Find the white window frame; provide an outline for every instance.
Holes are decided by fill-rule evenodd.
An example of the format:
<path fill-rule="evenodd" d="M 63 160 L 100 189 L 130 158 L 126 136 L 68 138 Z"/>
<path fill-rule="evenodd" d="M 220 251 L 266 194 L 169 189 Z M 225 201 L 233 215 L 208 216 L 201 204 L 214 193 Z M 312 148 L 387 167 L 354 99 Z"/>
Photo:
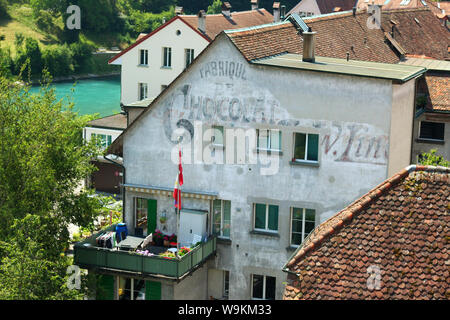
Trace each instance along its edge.
<path fill-rule="evenodd" d="M 172 68 L 172 48 L 170 47 L 163 47 L 163 56 L 162 67 L 165 68 Z M 166 64 L 167 63 L 169 64 Z"/>
<path fill-rule="evenodd" d="M 294 132 L 293 143 L 293 157 L 292 157 L 295 162 L 314 163 L 314 164 L 319 163 L 320 155 L 320 146 L 319 148 L 320 142 L 320 135 L 317 133 L 298 132 Z M 305 158 L 303 159 L 299 159 L 295 158 L 295 152 L 296 138 L 296 134 L 304 134 L 306 135 L 305 148 Z M 309 135 L 317 135 L 318 137 L 318 145 L 317 156 L 318 160 L 307 160 L 308 152 L 308 147 Z"/>
<path fill-rule="evenodd" d="M 138 219 L 137 215 L 138 209 L 142 209 L 145 207 L 139 206 L 138 205 L 138 200 L 146 201 L 147 203 L 147 212 L 148 210 L 148 200 L 147 198 L 137 197 L 133 197 L 135 198 L 135 202 L 134 219 L 134 228 L 139 228 L 146 229 L 137 225 L 138 221 Z"/>
<path fill-rule="evenodd" d="M 279 213 L 280 213 L 279 209 L 280 209 L 279 205 L 267 203 L 254 203 L 253 206 L 253 229 L 256 231 L 261 231 L 265 232 L 278 233 L 278 229 L 276 230 L 274 230 L 268 229 L 269 217 L 269 206 L 277 206 L 278 208 L 278 217 L 277 215 L 278 223 L 276 224 L 279 224 Z M 266 205 L 265 222 L 265 229 L 256 228 L 255 223 L 256 225 L 256 204 Z"/>
<path fill-rule="evenodd" d="M 266 287 L 267 277 L 275 278 L 275 289 L 274 296 L 276 296 L 276 277 L 269 276 L 257 274 L 251 274 L 251 300 L 268 300 L 266 296 Z M 253 297 L 254 283 L 253 283 L 255 275 L 258 276 L 263 276 L 263 298 L 257 298 Z"/>
<path fill-rule="evenodd" d="M 194 54 L 194 49 L 188 48 L 186 48 L 185 51 L 185 68 L 187 68 L 193 61 L 195 59 Z M 189 59 L 189 64 L 188 62 Z"/>
<path fill-rule="evenodd" d="M 278 129 L 270 129 L 262 128 L 260 129 L 256 129 L 257 146 L 257 150 L 260 151 L 280 152 L 282 152 L 282 145 L 283 141 L 282 136 L 282 131 Z M 273 149 L 272 146 L 271 140 L 272 132 L 277 132 L 279 133 L 280 143 L 279 149 Z M 265 130 L 268 134 L 267 139 L 267 144 L 268 148 L 263 148 L 259 146 L 260 140 L 260 132 Z"/>
<path fill-rule="evenodd" d="M 148 66 L 148 49 L 140 49 L 139 52 L 139 66 Z M 142 53 L 144 53 L 144 62 L 143 64 L 142 57 Z"/>
<path fill-rule="evenodd" d="M 211 204 L 212 208 L 211 212 L 213 213 L 213 216 L 211 220 L 212 222 L 212 230 L 214 234 L 214 224 L 215 226 L 214 219 L 214 201 L 220 201 L 221 203 L 221 212 L 220 219 L 221 217 L 220 224 L 220 231 L 218 237 L 224 239 L 231 239 L 231 201 L 227 200 L 220 199 L 216 199 L 214 200 L 210 200 L 212 201 Z M 229 237 L 223 235 L 224 223 L 224 201 L 229 201 L 230 203 L 230 236 L 227 236 Z"/>
<path fill-rule="evenodd" d="M 103 149 L 107 149 L 112 143 L 112 135 L 97 133 L 91 133 L 91 138 L 93 138 L 97 137 L 101 139 L 101 146 Z"/>
<path fill-rule="evenodd" d="M 130 284 L 131 282 L 130 289 L 130 301 L 135 301 L 137 297 L 134 296 L 134 284 L 135 280 L 140 281 L 141 281 L 140 279 L 136 279 L 131 277 L 119 276 L 118 277 L 119 284 L 117 286 L 117 297 L 120 298 L 118 290 L 119 290 L 120 280 L 120 278 L 124 278 L 126 284 L 126 279 L 130 279 Z M 144 298 L 145 300 L 146 289 L 146 287 L 145 289 L 146 284 L 144 280 Z"/>
<path fill-rule="evenodd" d="M 138 84 L 138 100 L 141 101 L 142 101 L 148 98 L 148 83 L 144 83 L 140 82 Z M 144 94 L 142 94 L 143 87 L 145 90 Z M 143 98 L 140 97 L 144 96 L 143 97 Z"/>
<path fill-rule="evenodd" d="M 316 227 L 316 219 L 317 215 L 316 210 L 311 208 L 307 208 L 291 207 L 290 210 L 291 211 L 290 216 L 290 246 L 293 247 L 299 247 L 303 242 L 308 235 L 305 235 L 306 210 L 314 210 L 315 213 L 314 218 L 315 218 L 314 223 L 314 227 Z M 293 234 L 292 223 L 294 219 L 293 214 L 294 208 L 297 209 L 301 209 L 302 211 L 302 226 L 300 234 L 301 234 L 301 241 L 300 245 L 298 244 L 294 244 L 293 241 Z M 294 232 L 297 234 L 300 232 Z"/>

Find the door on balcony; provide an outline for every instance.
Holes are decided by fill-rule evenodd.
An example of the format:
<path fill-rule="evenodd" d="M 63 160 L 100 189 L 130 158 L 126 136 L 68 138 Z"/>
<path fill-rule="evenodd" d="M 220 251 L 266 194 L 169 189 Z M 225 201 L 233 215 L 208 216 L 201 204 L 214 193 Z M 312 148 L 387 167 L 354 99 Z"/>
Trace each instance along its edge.
<path fill-rule="evenodd" d="M 145 294 L 146 300 L 161 300 L 161 284 L 160 282 L 150 281 L 146 281 L 146 296 Z"/>
<path fill-rule="evenodd" d="M 148 235 L 152 233 L 156 230 L 157 224 L 157 200 L 149 199 L 148 198 L 147 209 L 147 233 Z"/>

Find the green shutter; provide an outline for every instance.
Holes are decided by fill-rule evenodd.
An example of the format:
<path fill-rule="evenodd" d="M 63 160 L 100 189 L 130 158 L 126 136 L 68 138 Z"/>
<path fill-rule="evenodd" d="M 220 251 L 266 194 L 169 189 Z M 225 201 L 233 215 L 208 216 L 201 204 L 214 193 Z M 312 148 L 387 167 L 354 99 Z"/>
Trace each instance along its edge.
<path fill-rule="evenodd" d="M 161 283 L 159 282 L 150 281 L 146 281 L 146 296 L 145 294 L 146 300 L 161 300 Z"/>
<path fill-rule="evenodd" d="M 264 204 L 255 204 L 255 228 L 258 229 L 265 229 L 266 213 L 266 205 Z"/>
<path fill-rule="evenodd" d="M 278 229 L 278 206 L 273 205 L 269 205 L 268 229 L 273 231 L 277 231 Z"/>
<path fill-rule="evenodd" d="M 96 301 L 97 300 L 114 300 L 114 277 L 110 275 L 97 275 Z"/>
<path fill-rule="evenodd" d="M 152 199 L 148 199 L 147 214 L 147 224 L 148 228 L 147 232 L 148 234 L 152 233 L 156 230 L 157 224 L 157 201 Z"/>
<path fill-rule="evenodd" d="M 318 161 L 318 151 L 319 139 L 319 135 L 315 134 L 309 134 L 308 137 L 308 145 L 307 156 L 307 160 L 316 161 Z"/>
<path fill-rule="evenodd" d="M 295 136 L 295 143 L 294 158 L 300 160 L 305 160 L 306 137 L 306 135 L 301 133 L 300 133 L 296 133 Z"/>
<path fill-rule="evenodd" d="M 230 237 L 230 233 L 231 215 L 231 201 L 223 201 L 224 208 L 223 215 L 223 236 L 226 237 Z"/>

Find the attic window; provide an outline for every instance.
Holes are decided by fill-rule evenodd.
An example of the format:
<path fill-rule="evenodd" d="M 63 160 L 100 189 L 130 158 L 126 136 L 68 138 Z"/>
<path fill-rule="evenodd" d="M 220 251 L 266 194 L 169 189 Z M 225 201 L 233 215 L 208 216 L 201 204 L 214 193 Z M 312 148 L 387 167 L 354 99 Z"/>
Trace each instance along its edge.
<path fill-rule="evenodd" d="M 419 25 L 420 25 L 420 23 L 418 19 L 416 18 L 414 18 L 415 22 Z"/>
<path fill-rule="evenodd" d="M 399 24 L 398 23 L 398 22 L 394 20 L 390 20 L 391 23 L 395 25 Z"/>
<path fill-rule="evenodd" d="M 181 35 L 181 31 L 179 30 L 177 30 L 176 33 L 177 36 Z"/>

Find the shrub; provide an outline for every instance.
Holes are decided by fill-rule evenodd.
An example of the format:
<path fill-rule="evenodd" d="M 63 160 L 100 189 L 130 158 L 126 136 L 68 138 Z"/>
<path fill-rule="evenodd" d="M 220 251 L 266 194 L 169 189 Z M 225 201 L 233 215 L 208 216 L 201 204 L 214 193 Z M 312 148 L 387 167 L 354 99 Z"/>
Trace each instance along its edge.
<path fill-rule="evenodd" d="M 54 26 L 53 19 L 51 13 L 45 10 L 40 10 L 39 13 L 35 19 L 36 23 L 36 24 L 39 28 L 40 29 L 46 32 L 51 33 L 54 31 Z"/>
<path fill-rule="evenodd" d="M 64 76 L 70 74 L 74 71 L 72 56 L 72 53 L 67 45 L 63 45 L 61 46 L 50 46 L 44 49 L 42 56 L 43 65 L 48 71 L 52 76 Z"/>
<path fill-rule="evenodd" d="M 0 0 L 0 18 L 5 18 L 9 16 L 7 12 L 7 1 L 5 0 Z"/>
<path fill-rule="evenodd" d="M 7 78 L 10 78 L 14 70 L 14 65 L 9 48 L 5 49 L 4 48 L 0 48 L 0 76 L 3 76 Z"/>
<path fill-rule="evenodd" d="M 70 44 L 69 48 L 72 53 L 72 54 L 74 69 L 76 71 L 80 70 L 82 67 L 91 56 L 92 52 L 94 49 L 92 46 L 86 43 L 82 42 L 77 42 Z"/>

